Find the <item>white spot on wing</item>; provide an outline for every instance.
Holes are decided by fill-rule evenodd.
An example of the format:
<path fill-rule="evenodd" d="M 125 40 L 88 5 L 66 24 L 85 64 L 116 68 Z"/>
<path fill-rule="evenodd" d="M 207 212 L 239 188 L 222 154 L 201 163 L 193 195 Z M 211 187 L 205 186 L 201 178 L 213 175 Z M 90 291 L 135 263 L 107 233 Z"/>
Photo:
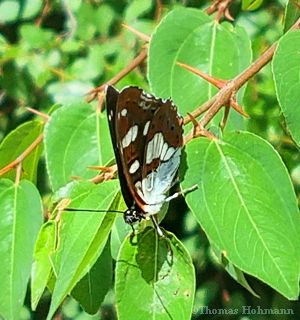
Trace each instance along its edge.
<path fill-rule="evenodd" d="M 112 119 L 112 117 L 109 113 L 108 118 L 110 122 Z"/>
<path fill-rule="evenodd" d="M 157 135 L 155 151 L 154 158 L 159 158 L 161 153 L 162 148 L 164 143 L 164 138 L 162 134 L 163 133 L 158 133 L 155 135 Z"/>
<path fill-rule="evenodd" d="M 122 140 L 122 147 L 125 148 L 129 146 L 131 142 L 135 140 L 137 136 L 138 131 L 138 127 L 139 126 L 135 125 L 134 126 L 130 128 Z"/>
<path fill-rule="evenodd" d="M 138 160 L 135 160 L 131 166 L 130 165 L 129 172 L 130 174 L 134 174 L 139 168 L 140 165 Z"/>
<path fill-rule="evenodd" d="M 132 135 L 132 140 L 130 141 L 134 141 L 136 139 L 138 131 L 138 126 L 136 125 L 132 127 L 133 132 Z"/>
<path fill-rule="evenodd" d="M 145 202 L 146 202 L 145 199 L 144 195 L 142 191 L 142 185 L 141 181 L 137 181 L 135 184 L 136 189 L 139 195 L 144 201 Z"/>
<path fill-rule="evenodd" d="M 152 157 L 153 151 L 153 147 L 154 139 L 150 140 L 147 146 L 146 160 L 146 164 L 150 164 L 152 162 L 153 156 Z"/>
<path fill-rule="evenodd" d="M 181 148 L 173 149 L 175 148 L 170 147 L 167 152 L 172 153 L 171 157 L 169 161 L 163 162 L 158 166 L 157 170 L 150 173 L 142 180 L 142 189 L 141 193 L 143 196 L 147 205 L 145 205 L 143 209 L 144 209 L 147 215 L 151 215 L 155 214 L 160 211 L 162 205 L 166 198 L 166 193 L 174 183 L 174 179 L 180 163 Z M 162 148 L 165 149 L 165 147 Z"/>
<path fill-rule="evenodd" d="M 121 111 L 121 115 L 125 117 L 127 114 L 127 109 L 125 108 Z"/>
<path fill-rule="evenodd" d="M 162 149 L 160 156 L 161 159 L 163 159 L 168 149 L 168 145 L 167 142 L 165 142 Z"/>
<path fill-rule="evenodd" d="M 151 121 L 150 120 L 146 122 L 143 132 L 143 135 L 146 136 L 149 130 L 150 123 Z"/>
<path fill-rule="evenodd" d="M 152 140 L 148 143 L 146 157 L 146 164 L 150 164 L 151 163 L 153 159 L 160 158 L 161 158 L 161 154 L 164 144 L 164 138 L 162 133 L 160 132 L 159 132 L 155 134 Z"/>
<path fill-rule="evenodd" d="M 137 181 L 135 184 L 135 186 L 137 189 L 141 189 L 142 187 L 141 181 Z"/>
<path fill-rule="evenodd" d="M 170 147 L 167 151 L 163 159 L 161 160 L 165 161 L 168 161 L 173 155 L 175 151 L 176 150 L 172 147 Z"/>

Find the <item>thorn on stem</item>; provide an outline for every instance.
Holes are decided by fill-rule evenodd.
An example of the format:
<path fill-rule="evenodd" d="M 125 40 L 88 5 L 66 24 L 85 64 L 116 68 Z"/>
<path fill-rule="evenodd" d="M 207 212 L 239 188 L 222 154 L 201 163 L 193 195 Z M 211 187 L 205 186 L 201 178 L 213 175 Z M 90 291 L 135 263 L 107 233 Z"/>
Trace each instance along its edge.
<path fill-rule="evenodd" d="M 190 118 L 192 123 L 193 123 L 194 129 L 193 134 L 193 138 L 200 137 L 200 136 L 204 136 L 210 139 L 215 140 L 217 139 L 213 134 L 203 128 L 199 122 L 194 118 L 192 114 L 188 113 L 187 113 Z"/>
<path fill-rule="evenodd" d="M 42 117 L 43 118 L 45 122 L 49 120 L 51 117 L 48 115 L 44 113 L 29 107 L 25 107 L 26 110 L 37 115 Z"/>
<path fill-rule="evenodd" d="M 239 106 L 235 100 L 235 99 L 232 98 L 230 101 L 230 106 L 234 109 L 239 113 L 247 118 L 250 118 L 250 116 Z"/>
<path fill-rule="evenodd" d="M 221 130 L 223 131 L 225 127 L 227 122 L 230 109 L 230 108 L 231 107 L 227 106 L 226 105 L 223 118 L 220 124 Z"/>
<path fill-rule="evenodd" d="M 123 23 L 122 22 L 122 26 L 128 30 L 132 32 L 138 36 L 142 39 L 146 41 L 146 42 L 150 42 L 151 38 L 148 36 L 133 28 Z"/>
<path fill-rule="evenodd" d="M 209 75 L 193 67 L 186 64 L 180 62 L 176 62 L 178 65 L 188 70 L 201 77 L 218 88 L 220 89 L 224 87 L 227 83 L 227 81 L 221 80 L 212 76 Z"/>

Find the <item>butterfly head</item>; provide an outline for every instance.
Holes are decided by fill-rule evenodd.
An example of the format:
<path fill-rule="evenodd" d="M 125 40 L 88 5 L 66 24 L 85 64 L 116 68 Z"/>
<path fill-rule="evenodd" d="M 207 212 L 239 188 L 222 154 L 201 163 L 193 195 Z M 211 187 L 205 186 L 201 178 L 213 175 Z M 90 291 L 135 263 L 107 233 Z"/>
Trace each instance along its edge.
<path fill-rule="evenodd" d="M 129 209 L 127 209 L 124 213 L 124 218 L 125 222 L 131 225 L 136 222 L 140 222 L 144 215 L 142 214 L 133 207 Z"/>

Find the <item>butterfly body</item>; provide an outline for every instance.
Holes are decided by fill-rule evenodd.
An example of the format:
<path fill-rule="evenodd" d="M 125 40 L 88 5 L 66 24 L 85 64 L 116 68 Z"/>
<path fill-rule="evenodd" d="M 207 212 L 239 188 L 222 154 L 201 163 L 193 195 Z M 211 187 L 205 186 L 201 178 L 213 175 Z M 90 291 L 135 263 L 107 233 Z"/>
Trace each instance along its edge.
<path fill-rule="evenodd" d="M 183 143 L 183 118 L 179 115 L 176 107 L 170 99 L 164 100 L 147 93 L 137 87 L 127 87 L 119 92 L 112 86 L 107 86 L 106 93 L 107 116 L 118 169 L 122 193 L 128 209 L 124 213 L 125 222 L 130 224 L 158 213 L 166 199 L 169 190 L 176 180 Z"/>

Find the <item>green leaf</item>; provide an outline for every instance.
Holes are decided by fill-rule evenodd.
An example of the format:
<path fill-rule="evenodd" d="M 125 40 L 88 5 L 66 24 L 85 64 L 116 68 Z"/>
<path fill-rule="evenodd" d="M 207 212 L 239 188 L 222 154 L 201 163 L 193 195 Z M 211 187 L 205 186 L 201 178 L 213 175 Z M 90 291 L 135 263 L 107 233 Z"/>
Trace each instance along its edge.
<path fill-rule="evenodd" d="M 84 81 L 96 78 L 101 76 L 104 70 L 104 60 L 102 46 L 100 45 L 94 45 L 89 48 L 88 56 L 84 58 L 80 58 L 76 59 L 74 63 L 70 67 L 70 73 L 73 78 Z"/>
<path fill-rule="evenodd" d="M 31 84 L 27 76 L 21 70 L 16 67 L 14 63 L 7 63 L 3 65 L 2 70 L 3 75 L 2 76 L 2 89 L 5 89 L 8 95 L 13 97 L 15 99 L 22 101 L 22 105 L 28 105 L 31 97 Z"/>
<path fill-rule="evenodd" d="M 112 281 L 112 258 L 110 254 L 110 247 L 108 242 L 102 252 L 102 253 L 96 262 L 86 275 L 82 278 L 72 291 L 72 295 L 80 304 L 85 311 L 90 314 L 95 314 L 99 309 L 111 285 Z"/>
<path fill-rule="evenodd" d="M 198 183 L 199 189 L 187 195 L 186 200 L 210 240 L 227 259 L 243 271 L 260 279 L 289 299 L 297 299 L 299 292 L 298 280 L 299 276 L 300 250 L 299 235 L 299 214 L 295 194 L 288 173 L 276 151 L 264 140 L 252 134 L 245 132 L 227 134 L 223 141 L 211 141 L 205 138 L 196 139 L 190 142 L 186 148 L 188 169 L 185 174 L 185 179 L 182 184 L 183 189 Z"/>
<path fill-rule="evenodd" d="M 5 0 L 0 3 L 0 23 L 12 22 L 16 20 L 17 20 L 20 8 L 20 6 L 19 1 L 15 0 Z"/>
<path fill-rule="evenodd" d="M 116 220 L 112 229 L 111 238 L 111 254 L 113 258 L 113 259 L 117 260 L 120 248 L 124 240 L 128 234 L 132 233 L 132 230 L 129 224 L 126 224 L 123 217 L 119 214 L 116 218 Z"/>
<path fill-rule="evenodd" d="M 247 281 L 242 271 L 239 269 L 233 264 L 219 251 L 212 245 L 212 249 L 215 256 L 219 263 L 222 264 L 225 269 L 230 275 L 233 279 L 234 279 L 246 289 L 254 296 L 257 298 L 260 298 L 260 296 L 256 294 Z"/>
<path fill-rule="evenodd" d="M 49 30 L 43 29 L 37 26 L 29 24 L 25 25 L 22 25 L 20 29 L 20 33 L 23 43 L 24 44 L 28 45 L 31 49 L 36 49 L 48 47 L 50 43 L 54 40 L 54 32 L 53 32 Z"/>
<path fill-rule="evenodd" d="M 289 0 L 286 5 L 284 20 L 284 32 L 287 32 L 290 27 L 298 20 L 300 16 L 300 12 L 295 3 L 299 3 L 297 4 L 300 5 L 300 0 Z"/>
<path fill-rule="evenodd" d="M 60 58 L 60 54 L 56 51 L 51 51 L 50 55 L 42 54 L 31 54 L 31 58 L 29 61 L 23 57 L 17 58 L 16 62 L 17 62 L 19 66 L 26 68 L 34 80 L 37 86 L 41 87 L 45 85 L 48 81 L 54 77 L 54 75 L 51 69 L 55 67 L 59 64 Z"/>
<path fill-rule="evenodd" d="M 98 32 L 103 35 L 106 36 L 108 35 L 113 22 L 115 18 L 115 14 L 113 10 L 110 6 L 105 4 L 101 4 L 97 10 L 97 11 L 95 15 L 95 25 L 97 29 Z"/>
<path fill-rule="evenodd" d="M 113 226 L 110 239 L 111 247 L 110 246 L 111 251 L 111 255 L 114 260 L 117 260 L 117 257 L 121 246 L 124 240 L 128 234 L 132 232 L 132 229 L 130 225 L 125 223 L 124 219 L 122 215 L 117 215 L 115 222 Z M 127 207 L 123 198 L 120 200 L 119 205 L 116 209 L 117 210 L 125 212 L 127 208 Z"/>
<path fill-rule="evenodd" d="M 180 242 L 173 234 L 165 233 L 165 237 L 159 238 L 156 231 L 152 228 L 148 228 L 133 237 L 128 236 L 123 244 L 117 261 L 116 270 L 116 279 L 115 290 L 118 315 L 120 319 L 178 319 L 182 320 L 191 318 L 191 314 L 195 288 L 195 281 L 194 268 L 190 257 L 184 246 Z"/>
<path fill-rule="evenodd" d="M 70 198 L 72 201 L 69 207 L 81 209 L 100 209 L 108 212 L 87 212 L 83 211 L 75 212 L 64 211 L 61 216 L 61 226 L 58 237 L 59 248 L 51 257 L 55 274 L 57 278 L 54 289 L 49 313 L 47 319 L 51 319 L 55 311 L 78 282 L 89 270 L 96 261 L 104 248 L 109 234 L 115 219 L 115 214 L 108 210 L 114 210 L 120 199 L 119 185 L 118 181 L 110 181 L 96 185 L 89 182 L 81 181 L 76 181 L 57 191 L 56 198 Z"/>
<path fill-rule="evenodd" d="M 76 12 L 77 24 L 77 29 L 76 27 L 78 37 L 82 40 L 87 41 L 91 40 L 95 35 L 97 30 L 96 26 L 94 23 L 96 19 L 96 10 L 92 4 L 90 3 L 83 3 L 80 7 L 78 11 Z"/>
<path fill-rule="evenodd" d="M 97 114 L 89 104 L 85 103 L 74 103 L 56 110 L 52 115 L 45 127 L 45 148 L 47 164 L 50 179 L 53 189 L 56 190 L 70 181 L 72 176 L 78 176 L 84 179 L 89 179 L 95 176 L 96 172 L 87 168 L 90 166 L 103 166 L 106 162 L 112 158 L 113 154 L 106 115 L 104 114 Z"/>
<path fill-rule="evenodd" d="M 2 179 L 0 182 L 0 252 L 1 259 L 0 278 L 0 314 L 6 319 L 20 319 L 19 315 L 25 296 L 32 263 L 34 246 L 42 221 L 42 211 L 41 200 L 38 191 L 30 181 L 22 180 L 19 184 L 15 184 L 7 179 Z"/>
<path fill-rule="evenodd" d="M 261 6 L 263 2 L 263 0 L 243 0 L 242 3 L 242 9 L 245 11 L 251 11 L 255 10 Z"/>
<path fill-rule="evenodd" d="M 193 9 L 182 9 L 170 12 L 161 22 L 152 36 L 149 50 L 148 69 L 148 74 L 151 88 L 156 95 L 165 98 L 173 97 L 172 98 L 182 114 L 192 111 L 213 96 L 218 90 L 212 85 L 203 79 L 189 71 L 177 65 L 177 62 L 181 62 L 200 70 L 205 73 L 224 80 L 232 79 L 247 67 L 249 66 L 251 59 L 251 44 L 246 32 L 243 28 L 239 27 L 235 28 L 227 22 L 220 25 L 213 22 L 201 11 Z M 231 111 L 230 117 L 230 121 L 234 121 L 233 128 L 243 128 L 243 117 Z M 214 120 L 217 125 L 221 118 L 218 118 Z M 243 89 L 238 98 L 241 99 L 243 94 Z"/>
<path fill-rule="evenodd" d="M 286 120 L 286 124 L 291 135 L 294 141 L 300 146 L 300 98 L 299 94 L 300 78 L 300 57 L 299 53 L 300 29 L 286 34 L 280 40 L 273 59 L 272 64 L 275 83 L 277 96 L 279 103 Z"/>
<path fill-rule="evenodd" d="M 152 8 L 153 4 L 153 0 L 134 0 L 132 1 L 131 1 L 125 11 L 124 16 L 124 21 L 127 23 L 129 23 L 134 20 L 138 18 L 149 11 Z"/>
<path fill-rule="evenodd" d="M 21 1 L 21 12 L 20 17 L 23 19 L 28 19 L 32 18 L 38 14 L 41 10 L 43 6 L 43 0 L 24 0 L 26 1 Z"/>
<path fill-rule="evenodd" d="M 39 121 L 31 121 L 24 123 L 8 134 L 3 141 L 0 146 L 0 169 L 1 169 L 19 157 L 38 137 L 42 132 L 44 124 Z M 26 179 L 32 181 L 34 184 L 36 181 L 37 171 L 37 167 L 43 148 L 42 143 L 39 143 L 37 147 L 31 151 L 29 155 L 22 161 L 22 170 L 21 179 Z M 15 180 L 16 171 L 14 169 L 5 174 L 3 177 L 10 179 L 13 181 Z"/>
<path fill-rule="evenodd" d="M 178 54 L 188 38 L 193 36 L 193 34 L 203 26 L 211 21 L 209 17 L 206 14 L 199 10 L 193 9 L 179 9 L 171 12 L 162 20 L 152 35 L 149 51 L 148 66 L 148 77 L 152 91 L 158 96 L 165 98 L 173 97 L 172 98 L 178 105 L 177 96 L 175 100 L 175 92 L 173 93 L 174 82 L 176 79 L 173 74 L 178 66 L 175 65 L 178 60 Z M 186 88 L 182 88 L 180 92 L 184 92 Z M 203 52 L 198 52 L 197 56 L 201 55 Z M 183 71 L 180 67 L 179 71 Z"/>
<path fill-rule="evenodd" d="M 39 233 L 34 252 L 34 262 L 32 267 L 31 276 L 31 306 L 34 311 L 44 291 L 51 276 L 52 272 L 52 267 L 51 262 L 49 258 L 50 254 L 54 252 L 56 248 L 57 234 L 57 221 L 50 220 L 43 225 Z"/>
<path fill-rule="evenodd" d="M 61 43 L 61 47 L 60 47 L 63 52 L 63 53 L 70 54 L 75 54 L 79 52 L 82 48 L 83 46 L 81 42 L 74 39 L 67 39 Z"/>

